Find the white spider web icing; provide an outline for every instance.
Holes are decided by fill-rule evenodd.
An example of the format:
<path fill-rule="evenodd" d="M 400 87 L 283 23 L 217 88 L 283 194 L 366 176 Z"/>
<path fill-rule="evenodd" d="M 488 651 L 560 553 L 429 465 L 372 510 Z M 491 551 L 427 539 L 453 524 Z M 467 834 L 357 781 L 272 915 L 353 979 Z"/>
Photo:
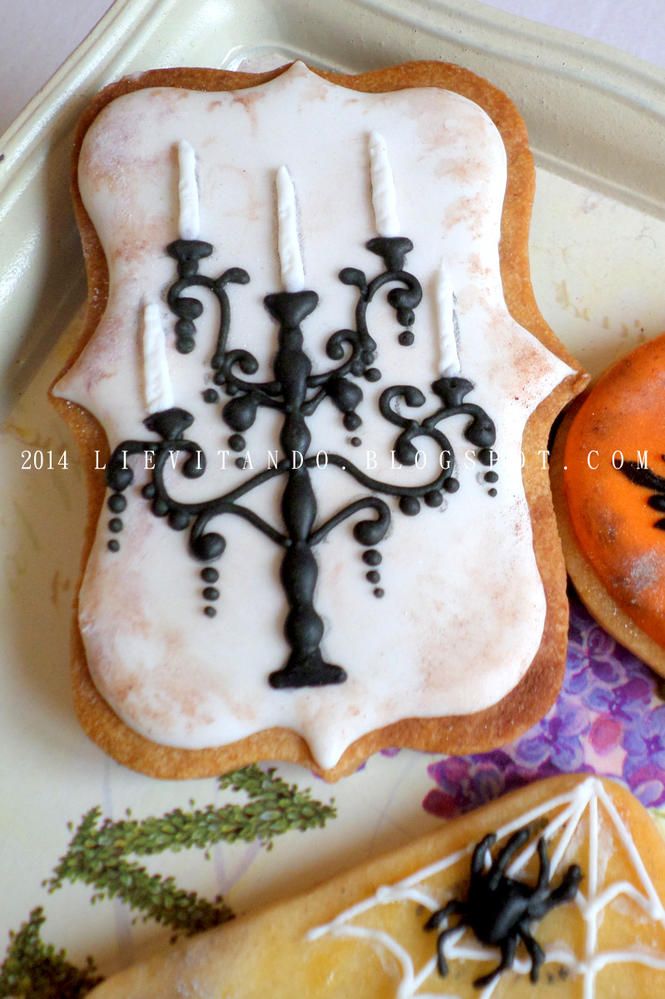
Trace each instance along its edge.
<path fill-rule="evenodd" d="M 594 997 L 596 974 L 609 964 L 635 963 L 665 972 L 665 953 L 634 949 L 597 951 L 599 915 L 620 896 L 628 897 L 654 921 L 665 926 L 665 910 L 639 853 L 612 799 L 598 779 L 588 778 L 570 791 L 545 801 L 507 823 L 496 831 L 498 841 L 555 810 L 560 809 L 514 859 L 506 873 L 513 878 L 523 870 L 536 852 L 538 840 L 542 837 L 551 842 L 558 835 L 550 860 L 550 878 L 555 876 L 584 815 L 588 812 L 588 854 L 584 872 L 586 893 L 578 889 L 575 901 L 585 924 L 584 955 L 578 956 L 566 946 L 551 947 L 545 951 L 545 963 L 555 963 L 583 977 L 584 999 Z M 419 870 L 391 886 L 380 886 L 373 896 L 345 910 L 330 922 L 312 929 L 306 937 L 311 941 L 327 936 L 363 939 L 376 948 L 388 951 L 398 962 L 402 972 L 395 999 L 460 999 L 452 993 L 432 993 L 418 991 L 436 970 L 436 955 L 416 970 L 412 957 L 400 943 L 387 932 L 355 923 L 358 917 L 379 905 L 411 901 L 434 913 L 443 903 L 429 892 L 424 882 L 471 854 L 476 844 L 469 845 Z M 602 886 L 598 845 L 600 828 L 599 819 L 601 807 L 616 836 L 628 854 L 639 889 L 629 882 L 618 880 Z M 445 948 L 446 960 L 499 961 L 499 950 L 481 945 L 466 927 L 448 939 Z M 516 958 L 512 971 L 527 976 L 532 968 L 530 959 Z M 498 976 L 478 994 L 480 999 L 490 999 L 502 977 Z"/>

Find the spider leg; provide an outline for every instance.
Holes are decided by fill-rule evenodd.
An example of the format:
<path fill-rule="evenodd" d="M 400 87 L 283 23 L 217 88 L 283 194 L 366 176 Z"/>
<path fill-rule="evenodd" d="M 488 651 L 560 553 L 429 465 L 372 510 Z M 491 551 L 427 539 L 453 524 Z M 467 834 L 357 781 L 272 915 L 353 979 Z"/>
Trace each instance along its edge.
<path fill-rule="evenodd" d="M 565 902 L 573 900 L 577 894 L 577 890 L 583 876 L 579 865 L 573 864 L 567 869 L 559 886 L 551 892 L 548 902 L 548 909 Z"/>
<path fill-rule="evenodd" d="M 579 884 L 582 879 L 582 873 L 580 867 L 574 864 L 567 869 L 558 887 L 548 893 L 545 889 L 541 892 L 536 891 L 528 903 L 527 914 L 529 919 L 541 919 L 550 911 L 558 905 L 574 900 Z"/>
<path fill-rule="evenodd" d="M 527 951 L 531 959 L 530 981 L 535 984 L 538 980 L 540 969 L 545 960 L 545 953 L 538 943 L 529 931 L 524 922 L 518 925 L 517 931 L 524 944 Z"/>
<path fill-rule="evenodd" d="M 494 889 L 497 887 L 505 869 L 515 853 L 527 842 L 530 834 L 530 829 L 525 827 L 512 835 L 499 853 L 491 868 L 488 884 L 490 889 Z"/>
<path fill-rule="evenodd" d="M 493 832 L 484 837 L 480 843 L 475 847 L 472 858 L 471 865 L 471 877 L 477 876 L 483 871 L 485 856 L 486 852 L 491 849 L 496 841 L 496 836 Z"/>
<path fill-rule="evenodd" d="M 444 945 L 448 937 L 455 933 L 459 929 L 462 924 L 460 923 L 452 927 L 449 927 L 442 931 L 437 940 L 437 969 L 440 976 L 445 977 L 448 973 L 448 965 L 445 956 L 444 949 Z"/>
<path fill-rule="evenodd" d="M 550 869 L 550 862 L 547 853 L 545 840 L 542 836 L 538 842 L 538 853 L 540 865 L 536 891 L 541 892 L 546 890 L 549 881 Z"/>
<path fill-rule="evenodd" d="M 424 929 L 428 931 L 436 929 L 452 915 L 458 915 L 463 916 L 466 910 L 466 906 L 463 902 L 453 899 L 447 903 L 444 907 L 436 911 L 432 914 L 424 925 Z"/>
<path fill-rule="evenodd" d="M 514 934 L 504 939 L 500 946 L 501 952 L 501 961 L 494 970 L 489 973 L 474 980 L 473 985 L 477 988 L 482 988 L 490 983 L 504 971 L 512 966 L 515 955 L 517 943 L 517 938 Z"/>

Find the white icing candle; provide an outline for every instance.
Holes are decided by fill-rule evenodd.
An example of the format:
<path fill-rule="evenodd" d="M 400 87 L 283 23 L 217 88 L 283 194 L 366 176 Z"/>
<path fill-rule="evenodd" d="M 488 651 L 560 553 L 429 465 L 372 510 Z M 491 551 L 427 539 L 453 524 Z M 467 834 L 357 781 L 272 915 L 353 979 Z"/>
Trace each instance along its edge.
<path fill-rule="evenodd" d="M 179 177 L 178 186 L 179 208 L 179 234 L 182 239 L 198 239 L 200 231 L 200 221 L 198 187 L 196 175 L 196 154 L 190 143 L 186 140 L 181 140 L 178 145 L 178 155 Z"/>
<path fill-rule="evenodd" d="M 461 369 L 457 346 L 455 314 L 454 309 L 454 294 L 452 280 L 444 262 L 442 260 L 437 276 L 436 298 L 437 304 L 439 338 L 440 346 L 440 369 L 443 376 L 449 377 L 461 374 Z"/>
<path fill-rule="evenodd" d="M 301 292 L 305 286 L 304 268 L 300 249 L 295 192 L 294 184 L 286 166 L 282 165 L 277 171 L 276 179 L 278 233 L 278 247 L 282 282 L 285 292 Z"/>
<path fill-rule="evenodd" d="M 173 392 L 166 353 L 165 334 L 162 325 L 159 304 L 152 302 L 143 305 L 143 364 L 145 404 L 148 414 L 171 408 L 174 403 Z"/>
<path fill-rule="evenodd" d="M 382 236 L 392 237 L 400 235 L 400 225 L 397 213 L 397 206 L 395 186 L 387 148 L 384 137 L 376 132 L 371 132 L 369 138 L 370 175 L 371 179 L 372 200 L 377 233 Z"/>

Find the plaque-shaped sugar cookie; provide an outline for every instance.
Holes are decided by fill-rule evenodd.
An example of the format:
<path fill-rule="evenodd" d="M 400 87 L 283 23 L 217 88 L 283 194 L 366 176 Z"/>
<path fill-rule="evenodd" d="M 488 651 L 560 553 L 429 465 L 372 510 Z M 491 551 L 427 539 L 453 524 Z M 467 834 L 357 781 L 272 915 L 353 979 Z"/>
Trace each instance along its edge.
<path fill-rule="evenodd" d="M 337 778 L 381 746 L 400 745 L 454 752 L 488 749 L 514 737 L 546 712 L 558 689 L 565 655 L 566 610 L 563 573 L 542 454 L 552 419 L 581 383 L 536 309 L 528 278 L 526 238 L 534 175 L 523 125 L 509 101 L 487 83 L 456 67 L 421 63 L 358 77 L 322 75 L 298 64 L 265 76 L 191 70 L 151 72 L 103 91 L 81 125 L 74 190 L 91 282 L 89 317 L 81 348 L 53 389 L 59 405 L 72 420 L 90 470 L 90 526 L 77 611 L 75 669 L 78 710 L 87 731 L 118 760 L 162 777 L 211 774 L 256 759 L 295 759 Z"/>

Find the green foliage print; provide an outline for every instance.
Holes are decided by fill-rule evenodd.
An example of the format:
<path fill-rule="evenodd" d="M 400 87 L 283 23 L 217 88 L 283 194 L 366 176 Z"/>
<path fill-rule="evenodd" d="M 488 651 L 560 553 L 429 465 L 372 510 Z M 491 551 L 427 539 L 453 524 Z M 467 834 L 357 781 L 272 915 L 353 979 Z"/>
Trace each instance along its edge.
<path fill-rule="evenodd" d="M 333 803 L 326 805 L 312 798 L 309 790 L 301 790 L 255 764 L 218 779 L 219 788 L 245 793 L 247 802 L 184 810 L 177 808 L 162 816 L 136 820 L 129 815 L 117 821 L 102 817 L 100 807 L 90 808 L 73 831 L 68 847 L 44 885 L 52 893 L 68 883 L 81 882 L 93 888 L 92 903 L 119 898 L 139 917 L 187 934 L 217 926 L 233 917 L 232 911 L 220 896 L 211 901 L 178 887 L 174 878 L 149 873 L 135 858 L 196 848 L 206 851 L 219 842 L 259 842 L 269 850 L 275 837 L 293 829 L 303 831 L 323 826 L 336 815 Z M 30 999 L 81 999 L 100 979 L 91 958 L 82 970 L 67 961 L 65 952 L 43 942 L 41 932 L 46 918 L 41 907 L 34 909 L 19 930 L 10 934 L 9 946 L 0 971 L 0 996 Z"/>
<path fill-rule="evenodd" d="M 54 947 L 42 942 L 40 930 L 46 918 L 40 906 L 31 912 L 28 919 L 17 932 L 10 934 L 10 942 L 4 962 L 0 969 L 0 996 L 30 999 L 77 999 L 86 995 L 101 979 L 95 972 L 94 964 L 89 957 L 87 967 L 80 969 L 69 963 L 64 950 L 56 951 Z"/>

